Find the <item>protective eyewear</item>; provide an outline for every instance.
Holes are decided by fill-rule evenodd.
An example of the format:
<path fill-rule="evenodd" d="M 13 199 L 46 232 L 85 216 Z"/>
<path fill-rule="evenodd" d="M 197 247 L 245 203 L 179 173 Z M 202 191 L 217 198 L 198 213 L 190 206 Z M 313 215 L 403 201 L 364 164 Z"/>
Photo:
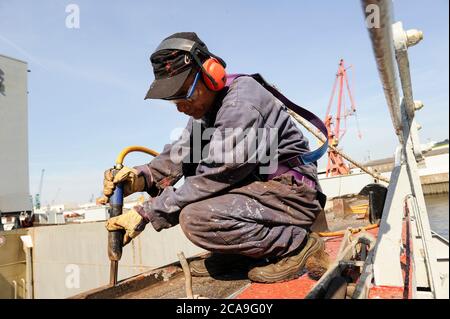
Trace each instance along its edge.
<path fill-rule="evenodd" d="M 199 70 L 196 74 L 196 75 L 193 82 L 190 87 L 187 93 L 179 95 L 166 98 L 163 99 L 165 100 L 180 100 L 184 99 L 187 100 L 191 98 L 195 90 L 197 84 L 200 77 L 200 72 Z"/>

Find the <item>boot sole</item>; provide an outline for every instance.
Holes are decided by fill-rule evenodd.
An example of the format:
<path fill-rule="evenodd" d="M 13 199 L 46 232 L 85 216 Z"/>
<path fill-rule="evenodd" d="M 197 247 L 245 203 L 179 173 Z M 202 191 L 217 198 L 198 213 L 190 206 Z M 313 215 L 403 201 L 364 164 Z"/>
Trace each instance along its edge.
<path fill-rule="evenodd" d="M 278 273 L 273 276 L 269 275 L 259 276 L 258 274 L 252 275 L 249 272 L 249 279 L 255 282 L 266 283 L 275 283 L 289 281 L 300 277 L 300 273 L 302 269 L 304 269 L 307 259 L 322 249 L 324 249 L 324 245 L 323 241 L 319 238 L 312 237 L 315 241 L 309 250 L 305 254 L 300 262 L 299 266 L 295 268 L 284 271 L 286 272 Z"/>

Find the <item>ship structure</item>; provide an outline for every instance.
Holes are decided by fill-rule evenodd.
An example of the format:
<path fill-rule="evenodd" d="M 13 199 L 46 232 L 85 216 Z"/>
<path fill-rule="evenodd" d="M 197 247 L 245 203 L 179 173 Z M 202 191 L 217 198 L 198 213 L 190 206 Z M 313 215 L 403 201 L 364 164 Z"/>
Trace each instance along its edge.
<path fill-rule="evenodd" d="M 0 179 L 0 298 L 70 298 L 79 299 L 102 298 L 226 298 L 247 299 L 251 298 L 348 299 L 438 299 L 449 298 L 448 240 L 431 229 L 425 199 L 426 194 L 448 194 L 448 141 L 430 144 L 421 143 L 415 115 L 423 106 L 422 102 L 413 99 L 412 82 L 415 75 L 410 73 L 408 51 L 422 40 L 424 34 L 417 30 L 405 30 L 402 22 L 395 22 L 391 0 L 361 0 L 363 6 L 376 5 L 380 9 L 379 27 L 367 29 L 392 124 L 392 132 L 399 141 L 390 158 L 362 163 L 350 163 L 343 174 L 320 174 L 321 185 L 328 198 L 327 205 L 313 228 L 324 240 L 332 262 L 326 273 L 317 281 L 302 273 L 298 278 L 287 282 L 271 284 L 252 283 L 244 274 L 230 273 L 217 277 L 192 278 L 187 264 L 190 260 L 201 258 L 207 253 L 187 240 L 178 226 L 161 233 L 148 229 L 124 248 L 122 257 L 117 266 L 117 284 L 109 285 L 110 266 L 107 249 L 108 235 L 104 227 L 104 220 L 108 218 L 108 209 L 91 203 L 81 207 L 59 206 L 32 208 L 33 202 L 28 190 L 26 77 L 27 63 L 0 55 L 0 110 L 18 130 L 10 135 L 11 126 L 0 124 L 0 145 L 9 155 L 0 154 L 0 164 L 12 167 L 10 172 L 19 182 L 12 188 Z M 36 224 L 28 228 L 33 210 Z M 133 207 L 134 201 L 124 203 L 124 209 Z M 6 104 L 15 106 L 5 110 Z M 369 16 L 365 11 L 362 20 Z"/>

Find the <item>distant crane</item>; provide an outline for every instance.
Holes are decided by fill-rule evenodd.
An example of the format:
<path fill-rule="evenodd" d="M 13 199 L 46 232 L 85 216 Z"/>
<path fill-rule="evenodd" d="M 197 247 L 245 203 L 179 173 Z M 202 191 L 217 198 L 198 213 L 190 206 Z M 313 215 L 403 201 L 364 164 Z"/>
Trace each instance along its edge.
<path fill-rule="evenodd" d="M 41 174 L 39 186 L 38 192 L 35 196 L 35 205 L 36 209 L 40 209 L 41 207 L 41 202 L 43 182 L 44 175 L 45 169 L 42 169 Z"/>
<path fill-rule="evenodd" d="M 331 145 L 337 147 L 339 143 L 342 139 L 346 132 L 346 120 L 348 116 L 355 115 L 356 118 L 356 107 L 347 76 L 347 69 L 351 67 L 346 68 L 342 58 L 339 63 L 338 71 L 336 74 L 336 78 L 332 88 L 332 92 L 327 109 L 326 115 L 324 121 L 328 131 L 328 137 Z M 328 151 L 328 161 L 326 171 L 327 178 L 330 172 L 332 176 L 345 175 L 349 173 L 349 168 L 340 154 L 330 148 Z M 339 84 L 337 106 L 337 111 L 334 119 L 330 113 L 333 102 L 337 84 Z M 351 105 L 350 106 L 350 110 L 347 109 L 345 96 L 344 93 L 344 82 Z M 340 127 L 342 116 L 344 120 L 344 128 L 342 131 Z M 361 133 L 358 126 L 358 138 L 362 137 Z M 343 110 L 343 116 L 341 114 Z"/>

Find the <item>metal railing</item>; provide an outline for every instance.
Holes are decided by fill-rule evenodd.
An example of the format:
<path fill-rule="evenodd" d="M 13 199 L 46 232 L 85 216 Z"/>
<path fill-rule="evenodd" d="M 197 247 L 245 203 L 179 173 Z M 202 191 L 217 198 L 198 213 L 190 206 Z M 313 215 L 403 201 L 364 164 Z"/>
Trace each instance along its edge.
<path fill-rule="evenodd" d="M 400 110 L 400 102 L 397 81 L 397 75 L 395 65 L 395 55 L 392 38 L 392 5 L 391 1 L 367 0 L 363 0 L 362 3 L 364 12 L 366 16 L 366 24 L 369 18 L 370 20 L 371 8 L 378 11 L 373 13 L 376 20 L 373 26 L 368 26 L 369 33 L 372 43 L 379 74 L 395 131 L 401 144 L 403 144 L 402 126 L 402 122 Z"/>
<path fill-rule="evenodd" d="M 374 284 L 378 286 L 402 287 L 404 283 L 400 259 L 400 254 L 402 247 L 402 236 L 403 216 L 405 199 L 408 198 L 408 206 L 414 206 L 414 220 L 409 220 L 415 234 L 413 238 L 414 284 L 414 297 L 444 298 L 445 294 L 440 284 L 436 258 L 431 243 L 432 238 L 423 194 L 417 167 L 417 160 L 422 160 L 422 152 L 418 135 L 418 126 L 414 119 L 415 111 L 421 108 L 423 103 L 413 101 L 413 96 L 407 48 L 416 44 L 424 37 L 420 31 L 414 30 L 404 31 L 401 21 L 393 24 L 393 13 L 391 0 L 361 0 L 367 24 L 369 18 L 375 19 L 371 25 L 367 25 L 372 44 L 378 70 L 395 131 L 400 143 L 399 147 L 401 151 L 396 154 L 396 165 L 392 173 L 376 246 L 373 258 L 373 264 Z M 398 86 L 398 77 L 400 77 L 403 96 L 401 102 Z M 428 291 L 427 295 L 421 291 Z"/>

